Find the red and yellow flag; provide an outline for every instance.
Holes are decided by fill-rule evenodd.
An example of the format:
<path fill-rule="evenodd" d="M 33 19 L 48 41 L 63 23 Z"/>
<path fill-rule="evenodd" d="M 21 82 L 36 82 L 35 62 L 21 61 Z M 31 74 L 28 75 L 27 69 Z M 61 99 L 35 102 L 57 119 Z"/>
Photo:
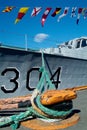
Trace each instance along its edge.
<path fill-rule="evenodd" d="M 13 6 L 8 6 L 1 12 L 11 12 L 13 8 L 16 8 Z"/>
<path fill-rule="evenodd" d="M 23 7 L 19 9 L 18 15 L 15 21 L 15 24 L 18 23 L 27 12 L 29 8 L 30 7 Z"/>

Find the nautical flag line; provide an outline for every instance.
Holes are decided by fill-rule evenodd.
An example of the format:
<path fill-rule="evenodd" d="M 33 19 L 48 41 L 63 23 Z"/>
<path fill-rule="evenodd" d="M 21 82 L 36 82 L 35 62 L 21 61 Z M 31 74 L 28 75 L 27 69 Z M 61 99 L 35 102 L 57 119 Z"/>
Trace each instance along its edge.
<path fill-rule="evenodd" d="M 70 17 L 72 17 L 70 18 L 76 17 L 76 24 L 78 24 L 80 20 L 80 19 L 81 14 L 84 19 L 86 19 L 87 17 L 87 8 L 86 7 L 84 8 L 71 7 Z M 51 15 L 53 17 L 57 16 L 55 15 L 61 14 L 59 16 L 57 19 L 58 22 L 64 17 L 68 14 L 69 8 L 70 7 L 65 7 L 63 11 L 64 12 L 60 14 L 61 11 L 63 9 L 60 7 L 56 7 Z M 17 19 L 16 17 L 15 24 L 19 22 L 24 16 L 27 12 L 30 7 L 21 7 L 18 12 Z M 41 20 L 41 25 L 44 26 L 46 20 L 52 8 L 51 7 L 47 7 L 42 15 Z M 36 16 L 41 12 L 42 8 L 43 7 L 34 7 L 31 13 L 32 18 L 33 17 Z M 8 12 L 12 12 L 13 9 L 17 7 L 14 6 L 9 6 L 5 7 L 2 11 L 3 13 Z"/>

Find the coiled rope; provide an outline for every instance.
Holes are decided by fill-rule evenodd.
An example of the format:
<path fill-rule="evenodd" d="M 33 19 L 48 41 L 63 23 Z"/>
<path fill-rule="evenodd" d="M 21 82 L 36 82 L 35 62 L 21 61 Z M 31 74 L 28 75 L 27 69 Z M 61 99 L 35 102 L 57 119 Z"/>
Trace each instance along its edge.
<path fill-rule="evenodd" d="M 25 112 L 20 113 L 19 115 L 15 115 L 7 117 L 7 118 L 5 117 L 0 119 L 0 127 L 2 127 L 6 125 L 10 125 L 12 129 L 12 130 L 16 130 L 19 125 L 19 121 L 20 122 L 29 118 L 30 116 L 35 117 L 39 117 L 44 119 L 55 118 L 53 119 L 58 118 L 63 118 L 70 114 L 72 110 L 72 109 L 63 110 L 59 111 L 60 110 L 54 110 L 50 108 L 46 108 L 48 107 L 42 105 L 40 101 L 40 95 L 43 93 L 44 89 L 43 90 L 44 85 L 44 81 L 46 81 L 47 85 L 49 85 L 49 89 L 55 89 L 55 87 L 52 83 L 50 79 L 46 70 L 45 69 L 43 56 L 43 52 L 42 55 L 42 67 L 40 68 L 40 72 L 42 72 L 42 75 L 39 82 L 38 83 L 36 88 L 33 92 L 32 94 L 31 101 L 32 106 L 26 109 L 28 110 Z M 64 104 L 63 102 L 62 104 Z"/>

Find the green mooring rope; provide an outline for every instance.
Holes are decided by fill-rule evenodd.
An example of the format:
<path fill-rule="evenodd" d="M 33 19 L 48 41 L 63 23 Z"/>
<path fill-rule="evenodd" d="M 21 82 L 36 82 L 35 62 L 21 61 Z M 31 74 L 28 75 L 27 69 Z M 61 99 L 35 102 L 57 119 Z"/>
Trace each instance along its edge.
<path fill-rule="evenodd" d="M 42 67 L 40 68 L 40 72 L 42 72 L 42 75 L 39 82 L 38 83 L 36 88 L 32 94 L 31 102 L 34 102 L 34 99 L 36 99 L 36 103 L 38 104 L 36 104 L 40 110 L 51 116 L 55 117 L 59 116 L 61 117 L 62 115 L 62 117 L 67 115 L 72 111 L 70 110 L 64 111 L 60 111 L 60 112 L 56 110 L 52 110 L 47 108 L 40 103 L 40 98 L 39 91 L 40 93 L 44 92 L 44 88 L 43 90 L 44 85 L 44 81 L 46 81 L 47 85 L 49 85 L 49 89 L 55 89 L 55 87 L 52 83 L 50 79 L 46 70 L 45 69 L 43 54 L 42 52 Z M 5 117 L 0 119 L 0 127 L 7 125 L 10 125 L 12 129 L 12 130 L 16 130 L 19 124 L 19 122 L 27 119 L 31 116 L 34 117 L 40 117 L 46 119 L 48 119 L 46 116 L 42 115 L 36 111 L 33 107 L 34 106 L 32 106 L 28 108 L 26 112 L 23 112 L 18 115 L 8 116 L 10 117 Z M 36 91 L 36 95 L 35 93 Z"/>
<path fill-rule="evenodd" d="M 54 110 L 50 108 L 48 108 L 42 105 L 40 101 L 40 96 L 39 94 L 36 98 L 36 103 L 39 109 L 41 110 L 48 115 L 53 118 L 57 118 L 61 117 L 61 118 L 66 116 L 70 114 L 72 110 L 71 109 L 69 110 L 64 110 L 64 109 L 60 111 L 57 109 L 58 110 Z M 62 102 L 62 104 L 63 104 L 63 103 Z"/>

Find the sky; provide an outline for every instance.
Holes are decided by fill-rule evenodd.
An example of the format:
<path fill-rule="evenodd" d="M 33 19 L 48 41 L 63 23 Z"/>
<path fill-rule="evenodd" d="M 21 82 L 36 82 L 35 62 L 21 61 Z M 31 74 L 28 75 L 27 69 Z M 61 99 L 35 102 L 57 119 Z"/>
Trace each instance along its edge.
<path fill-rule="evenodd" d="M 56 47 L 57 45 L 70 40 L 84 36 L 87 36 L 87 19 L 84 19 L 83 15 L 81 13 L 79 24 L 76 24 L 77 17 L 78 13 L 78 8 L 86 8 L 87 6 L 87 0 L 0 0 L 0 43 L 1 41 L 2 45 L 6 45 L 10 46 L 26 48 L 35 49 L 35 50 L 40 49 L 52 47 Z M 21 7 L 29 7 L 29 9 L 22 19 L 16 24 L 15 23 L 16 17 L 17 19 L 18 12 Z M 42 27 L 41 23 L 41 19 L 43 14 L 47 7 L 51 7 L 52 8 L 47 18 L 43 27 Z M 31 14 L 34 7 L 42 7 L 42 9 L 40 13 L 36 16 L 35 17 L 31 17 Z M 63 13 L 65 7 L 69 7 L 69 10 L 67 15 L 60 20 L 60 22 L 57 21 L 59 16 Z M 7 13 L 3 13 L 2 10 L 4 10 L 6 6 L 15 6 L 15 7 L 11 12 Z M 61 12 L 54 17 L 51 16 L 51 15 L 54 11 L 56 7 L 61 7 Z M 76 17 L 72 18 L 71 17 L 71 13 L 72 7 L 77 7 L 76 12 Z"/>

